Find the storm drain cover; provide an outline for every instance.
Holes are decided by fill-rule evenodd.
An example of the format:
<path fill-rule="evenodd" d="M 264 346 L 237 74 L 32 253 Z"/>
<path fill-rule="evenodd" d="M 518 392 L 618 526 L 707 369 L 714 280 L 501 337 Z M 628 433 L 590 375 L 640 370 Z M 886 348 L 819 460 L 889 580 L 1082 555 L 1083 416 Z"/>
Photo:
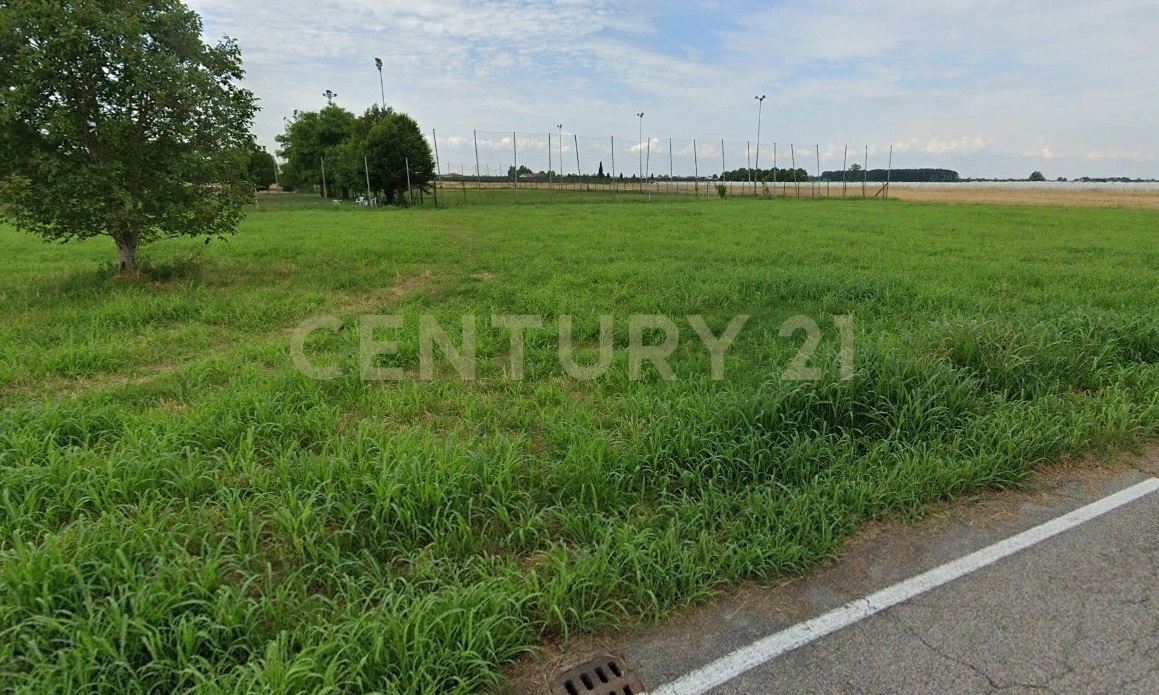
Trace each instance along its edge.
<path fill-rule="evenodd" d="M 621 659 L 610 656 L 603 656 L 558 674 L 551 683 L 551 695 L 586 695 L 590 693 L 598 695 L 641 695 L 645 690 L 639 678 L 626 667 Z"/>

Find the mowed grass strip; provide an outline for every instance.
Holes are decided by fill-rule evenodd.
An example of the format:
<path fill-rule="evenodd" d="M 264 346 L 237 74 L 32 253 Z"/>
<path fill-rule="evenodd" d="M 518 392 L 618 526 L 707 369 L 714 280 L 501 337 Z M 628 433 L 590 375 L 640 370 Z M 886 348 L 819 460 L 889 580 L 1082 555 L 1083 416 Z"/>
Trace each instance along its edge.
<path fill-rule="evenodd" d="M 51 246 L 0 228 L 0 629 L 0 690 L 35 692 L 480 692 L 501 686 L 501 667 L 542 641 L 658 616 L 730 584 L 802 572 L 829 555 L 866 519 L 916 515 L 930 501 L 1023 484 L 1033 466 L 1099 448 L 1130 447 L 1159 435 L 1159 215 L 1152 211 L 919 205 L 899 202 L 726 201 L 661 204 L 513 206 L 401 211 L 282 206 L 257 209 L 227 243 L 164 242 L 151 247 L 141 279 L 118 279 L 105 266 L 112 243 Z M 398 354 L 382 363 L 417 371 L 419 314 L 435 315 L 455 340 L 462 314 L 478 315 L 479 380 L 464 383 L 443 361 L 433 382 L 367 383 L 357 377 L 359 315 L 403 314 Z M 678 379 L 629 381 L 626 348 L 630 314 L 664 314 L 676 321 L 682 341 L 670 361 Z M 616 354 L 607 376 L 594 382 L 569 379 L 557 359 L 558 316 L 573 315 L 578 343 L 595 345 L 600 315 L 614 315 Z M 290 364 L 289 333 L 304 317 L 340 314 L 345 330 L 318 333 L 306 344 L 312 358 L 344 369 L 335 381 L 311 381 Z M 822 328 L 819 383 L 781 380 L 802 339 L 779 337 L 784 320 L 808 315 Z M 528 332 L 525 382 L 506 381 L 508 333 L 489 327 L 497 314 L 542 314 L 545 328 Z M 709 379 L 709 355 L 684 317 L 700 314 L 717 335 L 739 313 L 752 316 L 727 356 L 724 381 Z M 855 378 L 841 381 L 835 316 L 854 315 Z"/>

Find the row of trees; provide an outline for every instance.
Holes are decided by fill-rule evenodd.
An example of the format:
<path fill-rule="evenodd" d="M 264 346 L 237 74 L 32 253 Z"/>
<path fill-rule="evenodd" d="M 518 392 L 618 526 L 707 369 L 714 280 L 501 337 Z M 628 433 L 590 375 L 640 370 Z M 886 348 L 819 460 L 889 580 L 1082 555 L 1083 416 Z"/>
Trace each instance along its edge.
<path fill-rule="evenodd" d="M 788 182 L 803 182 L 812 180 L 804 168 L 790 169 L 773 168 L 769 169 L 741 168 L 717 174 L 699 177 L 704 181 L 724 181 L 737 182 L 741 181 Z M 601 161 L 597 174 L 580 174 L 568 173 L 561 175 L 552 170 L 536 172 L 525 165 L 519 165 L 518 169 L 513 165 L 508 167 L 506 180 L 510 181 L 518 176 L 522 179 L 533 177 L 544 180 L 554 179 L 595 183 L 606 182 L 613 178 L 610 174 L 605 173 Z M 696 181 L 696 176 L 674 176 L 652 173 L 646 177 L 651 181 Z M 618 173 L 618 179 L 634 181 L 639 180 L 639 176 L 634 172 L 626 177 L 624 173 Z M 502 179 L 494 176 L 480 178 L 492 181 Z"/>
<path fill-rule="evenodd" d="M 771 183 L 776 182 L 805 182 L 811 180 L 806 170 L 802 168 L 790 169 L 784 169 L 775 167 L 768 169 L 744 168 L 724 172 L 723 180 L 732 182 L 747 181 L 754 181 Z"/>
<path fill-rule="evenodd" d="M 946 169 L 932 168 L 894 169 L 875 169 L 863 170 L 859 164 L 853 164 L 844 174 L 844 181 L 864 181 L 883 183 L 889 181 L 897 183 L 927 183 L 958 182 L 960 178 L 957 171 Z M 823 171 L 819 180 L 823 181 L 843 181 L 843 171 Z"/>
<path fill-rule="evenodd" d="M 358 116 L 336 105 L 330 105 L 316 112 L 299 112 L 277 139 L 281 146 L 278 154 L 286 161 L 281 174 L 285 188 L 313 187 L 321 194 L 329 197 L 346 198 L 367 194 L 384 196 L 388 202 L 404 205 L 409 203 L 411 191 L 427 192 L 433 184 L 436 168 L 433 154 L 416 121 L 408 115 L 375 104 Z"/>

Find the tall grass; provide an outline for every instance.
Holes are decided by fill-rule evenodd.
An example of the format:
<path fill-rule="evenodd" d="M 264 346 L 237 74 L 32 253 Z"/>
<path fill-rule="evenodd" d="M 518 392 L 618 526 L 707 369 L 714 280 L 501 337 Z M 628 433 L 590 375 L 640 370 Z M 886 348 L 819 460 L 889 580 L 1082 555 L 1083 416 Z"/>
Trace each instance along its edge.
<path fill-rule="evenodd" d="M 479 692 L 500 687 L 500 667 L 545 640 L 661 615 L 729 584 L 806 571 L 867 519 L 919 514 L 924 505 L 981 488 L 1018 487 L 1034 465 L 1104 447 L 1129 447 L 1159 434 L 1159 219 L 1154 212 L 727 200 L 680 205 L 467 207 L 449 210 L 255 209 L 237 237 L 193 255 L 194 245 L 169 241 L 150 248 L 150 272 L 125 280 L 100 269 L 111 244 L 49 247 L 1 228 L 0 329 L 0 688 L 7 691 L 228 692 Z M 479 314 L 480 380 L 462 383 L 446 368 L 434 382 L 368 383 L 358 380 L 357 315 L 394 312 L 408 317 L 394 364 L 416 369 L 418 314 L 432 314 L 451 327 L 462 313 Z M 671 360 L 678 381 L 627 378 L 627 315 L 663 313 L 677 320 L 683 340 Z M 596 341 L 599 314 L 615 315 L 616 358 L 607 376 L 591 383 L 567 379 L 557 358 L 555 326 L 561 314 L 575 315 L 577 342 Z M 288 329 L 309 315 L 341 314 L 349 329 L 314 340 L 311 350 L 345 369 L 334 382 L 310 381 L 290 365 Z M 817 384 L 779 380 L 800 342 L 778 337 L 781 322 L 801 313 L 823 327 Z M 701 313 L 717 332 L 737 313 L 752 317 L 728 355 L 725 381 L 709 380 L 709 357 L 682 316 Z M 490 314 L 542 314 L 546 327 L 527 335 L 527 381 L 505 381 L 507 334 L 489 329 Z M 856 378 L 840 381 L 834 315 L 855 315 Z"/>

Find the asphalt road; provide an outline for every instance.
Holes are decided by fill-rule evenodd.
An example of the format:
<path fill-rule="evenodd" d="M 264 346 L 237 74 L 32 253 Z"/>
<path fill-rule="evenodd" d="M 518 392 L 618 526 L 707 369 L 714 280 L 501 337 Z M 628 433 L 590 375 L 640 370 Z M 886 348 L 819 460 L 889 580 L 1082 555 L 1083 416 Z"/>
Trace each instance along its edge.
<path fill-rule="evenodd" d="M 779 656 L 708 691 L 718 695 L 731 693 L 1159 693 L 1159 492 L 1154 492 L 1105 514 Z M 760 640 L 1032 528 L 1150 478 L 1140 470 L 1062 474 L 1032 495 L 1016 495 L 952 509 L 944 517 L 912 526 L 889 524 L 868 531 L 842 550 L 841 560 L 809 576 L 776 587 L 753 588 L 677 617 L 668 624 L 643 629 L 583 648 L 620 655 L 653 692 Z M 579 661 L 579 650 L 557 658 Z M 1153 454 L 1146 467 L 1151 471 L 1159 461 Z"/>
<path fill-rule="evenodd" d="M 1159 693 L 1159 494 L 1152 494 L 1069 531 L 782 656 L 719 687 L 712 693 L 1014 693 Z"/>

